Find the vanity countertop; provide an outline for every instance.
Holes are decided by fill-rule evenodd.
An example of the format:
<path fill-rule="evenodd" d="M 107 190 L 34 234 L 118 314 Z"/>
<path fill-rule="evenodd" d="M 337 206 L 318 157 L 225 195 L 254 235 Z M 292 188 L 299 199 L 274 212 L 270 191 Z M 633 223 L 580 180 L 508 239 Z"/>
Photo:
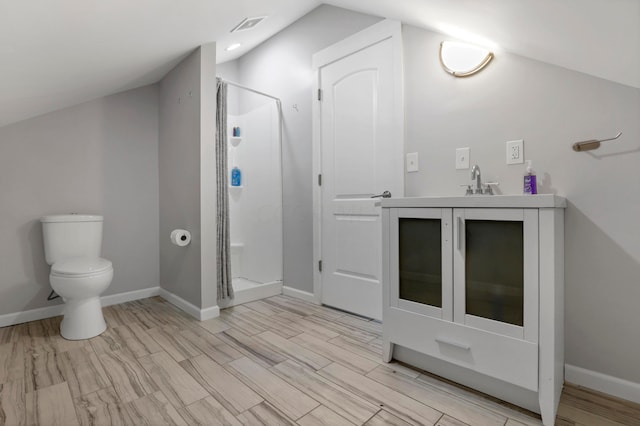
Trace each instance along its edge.
<path fill-rule="evenodd" d="M 566 208 L 566 198 L 552 194 L 537 194 L 535 195 L 482 195 L 460 196 L 444 196 L 410 197 L 382 199 L 382 208 L 409 207 L 463 208 Z"/>

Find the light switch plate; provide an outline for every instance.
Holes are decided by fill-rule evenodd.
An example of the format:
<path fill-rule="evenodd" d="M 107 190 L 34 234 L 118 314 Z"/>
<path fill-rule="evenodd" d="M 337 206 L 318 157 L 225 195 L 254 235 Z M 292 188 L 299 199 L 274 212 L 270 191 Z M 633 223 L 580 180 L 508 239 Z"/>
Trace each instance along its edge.
<path fill-rule="evenodd" d="M 506 164 L 520 164 L 524 163 L 524 146 L 523 148 L 524 140 L 515 140 L 506 142 Z"/>
<path fill-rule="evenodd" d="M 414 153 L 407 153 L 406 156 L 406 166 L 407 172 L 418 172 L 419 170 L 419 157 L 417 152 L 412 152 Z"/>
<path fill-rule="evenodd" d="M 456 149 L 456 169 L 469 169 L 470 165 L 469 159 L 470 153 L 470 148 L 466 147 L 464 148 L 460 148 Z"/>

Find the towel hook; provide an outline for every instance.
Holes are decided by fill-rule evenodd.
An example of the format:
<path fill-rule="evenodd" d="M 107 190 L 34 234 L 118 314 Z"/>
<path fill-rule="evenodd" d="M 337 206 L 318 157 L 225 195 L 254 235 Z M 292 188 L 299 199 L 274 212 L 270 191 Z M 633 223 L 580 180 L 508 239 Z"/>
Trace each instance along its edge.
<path fill-rule="evenodd" d="M 592 140 L 582 141 L 574 143 L 572 147 L 574 151 L 578 152 L 585 151 L 593 150 L 599 148 L 602 142 L 612 141 L 617 139 L 623 134 L 620 132 L 614 137 L 605 139 L 597 140 Z"/>

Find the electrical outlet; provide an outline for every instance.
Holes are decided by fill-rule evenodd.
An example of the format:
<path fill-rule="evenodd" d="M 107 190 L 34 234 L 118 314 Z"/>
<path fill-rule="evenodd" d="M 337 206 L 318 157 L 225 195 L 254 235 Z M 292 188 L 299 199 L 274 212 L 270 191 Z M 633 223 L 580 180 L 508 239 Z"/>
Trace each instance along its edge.
<path fill-rule="evenodd" d="M 419 153 L 416 152 L 412 153 L 408 153 L 406 156 L 406 168 L 407 172 L 418 172 L 419 170 L 419 159 L 418 154 Z"/>
<path fill-rule="evenodd" d="M 469 169 L 470 165 L 469 164 L 470 149 L 467 147 L 465 148 L 460 148 L 456 149 L 456 159 L 455 163 L 456 165 L 456 169 Z"/>
<path fill-rule="evenodd" d="M 515 140 L 506 142 L 506 164 L 520 164 L 524 163 L 524 140 Z"/>

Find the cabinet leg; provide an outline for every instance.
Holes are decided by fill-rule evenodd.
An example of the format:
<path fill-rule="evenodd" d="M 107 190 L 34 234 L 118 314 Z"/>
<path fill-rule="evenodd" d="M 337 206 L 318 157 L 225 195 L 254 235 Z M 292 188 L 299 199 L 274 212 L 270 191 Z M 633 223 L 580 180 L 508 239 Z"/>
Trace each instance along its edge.
<path fill-rule="evenodd" d="M 555 424 L 556 415 L 555 411 L 551 408 L 546 409 L 543 407 L 541 411 L 542 422 L 544 426 L 554 426 Z"/>
<path fill-rule="evenodd" d="M 551 396 L 542 397 L 541 394 L 540 402 L 540 406 L 541 412 L 542 422 L 544 426 L 554 426 L 556 418 L 557 410 L 557 405 L 554 401 L 554 398 Z"/>
<path fill-rule="evenodd" d="M 539 401 L 540 411 L 543 423 L 546 426 L 554 426 L 564 383 L 562 375 L 565 371 L 560 367 L 556 372 L 556 378 L 546 379 L 544 375 L 541 373 L 539 381 Z M 541 372 L 545 370 L 545 366 L 549 363 L 544 363 L 544 358 L 541 357 L 540 362 L 540 366 Z"/>
<path fill-rule="evenodd" d="M 393 354 L 393 348 L 394 344 L 389 341 L 383 340 L 382 351 L 383 352 L 382 357 L 384 362 L 390 362 L 392 358 Z"/>

